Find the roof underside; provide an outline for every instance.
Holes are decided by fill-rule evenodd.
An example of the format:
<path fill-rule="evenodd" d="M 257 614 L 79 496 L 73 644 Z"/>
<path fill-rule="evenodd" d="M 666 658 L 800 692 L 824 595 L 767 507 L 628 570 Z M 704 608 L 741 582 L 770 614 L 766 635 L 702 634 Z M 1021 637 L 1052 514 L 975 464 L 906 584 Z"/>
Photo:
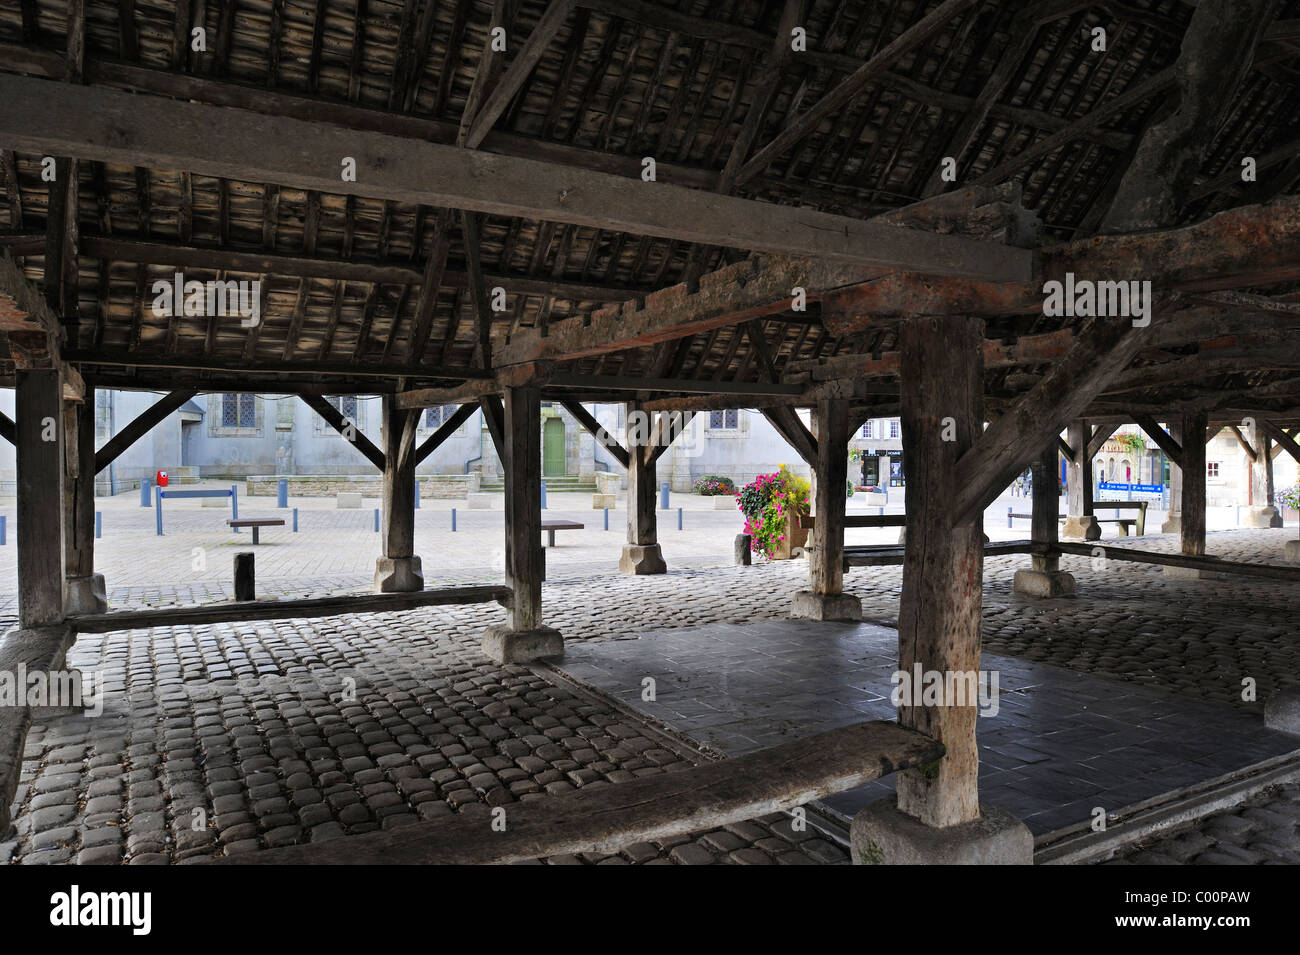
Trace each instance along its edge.
<path fill-rule="evenodd" d="M 462 216 L 450 216 L 450 247 L 426 341 L 416 344 L 424 268 L 439 239 L 439 208 L 201 175 L 187 171 L 82 161 L 80 165 L 78 351 L 117 356 L 112 364 L 83 364 L 87 378 L 108 386 L 157 387 L 184 376 L 215 389 L 366 391 L 455 383 L 476 369 L 477 324 Z M 954 186 L 934 179 L 944 157 L 954 156 L 958 184 L 1019 182 L 1023 204 L 1041 219 L 1045 245 L 1096 234 L 1144 130 L 1174 104 L 1154 78 L 1175 64 L 1194 6 L 1172 0 L 1122 3 L 972 3 L 730 193 L 745 198 L 867 219 Z M 810 55 L 786 57 L 768 98 L 765 79 L 783 0 L 613 2 L 579 0 L 479 148 L 639 176 L 643 157 L 655 157 L 659 179 L 714 190 L 755 109 L 748 158 L 939 4 L 808 1 L 803 18 Z M 522 49 L 548 7 L 537 0 L 210 0 L 193 3 L 86 0 L 86 76 L 89 83 L 219 103 L 221 89 L 246 88 L 261 111 L 295 115 L 294 96 L 371 112 L 377 125 L 434 142 L 455 143 L 493 22 L 505 24 L 508 51 Z M 480 254 L 485 284 L 506 289 L 506 308 L 491 323 L 493 342 L 678 283 L 745 257 L 749 252 L 577 225 L 482 215 Z M 1212 130 L 1194 189 L 1170 226 L 1202 220 L 1224 209 L 1297 193 L 1300 178 L 1300 2 L 1287 2 Z M 791 362 L 858 353 L 880 356 L 896 349 L 897 323 L 885 320 L 852 335 L 831 335 L 815 305 L 658 344 L 575 359 L 562 372 L 739 383 L 765 381 L 765 362 L 752 337 L 760 334 L 778 374 Z M 48 191 L 39 154 L 0 152 L 0 240 L 21 255 L 28 278 L 41 280 Z M 185 279 L 261 279 L 266 292 L 263 321 L 251 330 L 232 320 L 157 316 L 152 284 L 177 272 L 177 248 L 186 248 Z M 6 0 L 0 7 L 0 68 L 56 77 L 66 39 L 63 0 Z M 1125 393 L 1141 405 L 1174 403 L 1216 391 L 1244 396 L 1300 376 L 1300 363 L 1274 359 L 1255 368 L 1165 380 Z M 986 371 L 987 395 L 995 403 L 1027 390 L 1044 368 L 1024 365 Z M 986 337 L 1002 341 L 1063 327 L 1060 321 L 1024 315 L 989 319 Z M 1038 144 L 1127 94 L 1133 101 L 1050 149 Z M 1193 343 L 1138 358 L 1138 368 L 1198 355 Z M 962 127 L 985 88 L 996 95 L 986 118 L 970 131 Z M 1259 157 L 1258 184 L 1247 193 L 1237 175 L 1243 155 Z M 206 27 L 208 50 L 195 53 L 184 40 L 195 26 Z M 1253 290 L 1276 297 L 1296 293 L 1297 285 Z M 1092 50 L 1096 27 L 1106 30 L 1107 52 Z M 1279 409 L 1295 404 L 1283 386 L 1273 388 Z M 258 368 L 286 368 L 285 377 L 246 375 Z"/>

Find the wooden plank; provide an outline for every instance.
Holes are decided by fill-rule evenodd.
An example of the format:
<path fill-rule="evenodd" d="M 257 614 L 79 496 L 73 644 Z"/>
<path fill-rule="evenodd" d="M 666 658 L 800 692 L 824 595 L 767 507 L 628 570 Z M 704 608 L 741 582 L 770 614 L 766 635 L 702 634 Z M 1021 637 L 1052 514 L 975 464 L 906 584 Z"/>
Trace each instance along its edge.
<path fill-rule="evenodd" d="M 630 465 L 627 472 L 627 545 L 646 546 L 657 544 L 657 528 L 655 462 L 647 453 L 653 447 L 650 435 L 646 437 L 646 443 L 641 445 L 633 440 L 637 433 L 629 428 L 628 448 Z M 640 401 L 628 401 L 626 405 L 626 420 L 634 422 L 635 416 L 647 413 Z"/>
<path fill-rule="evenodd" d="M 342 260 L 336 257 L 285 254 L 276 252 L 209 248 L 104 236 L 81 236 L 82 256 L 117 262 L 169 265 L 184 269 L 201 269 L 329 280 L 425 286 L 432 273 L 428 267 L 440 260 L 431 253 L 424 270 L 415 268 L 406 262 L 357 258 Z M 504 287 L 510 295 L 550 295 L 567 301 L 584 302 L 623 302 L 645 291 L 631 286 L 534 278 L 525 275 L 485 272 L 483 277 L 486 284 Z M 469 270 L 444 267 L 439 276 L 439 287 L 458 290 L 469 290 L 471 279 Z M 435 239 L 434 252 L 440 247 Z M 41 236 L 40 249 L 45 247 Z"/>
<path fill-rule="evenodd" d="M 1168 458 L 1177 465 L 1181 465 L 1182 457 L 1182 447 L 1150 414 L 1142 413 L 1134 413 L 1133 419 L 1152 440 L 1158 445 Z"/>
<path fill-rule="evenodd" d="M 549 378 L 547 384 L 553 388 L 586 389 L 612 391 L 665 392 L 684 394 L 728 394 L 746 396 L 788 395 L 792 397 L 801 395 L 804 389 L 800 385 L 786 384 L 768 384 L 752 382 L 717 382 L 670 378 L 644 378 L 620 376 L 587 375 L 564 373 L 554 373 Z"/>
<path fill-rule="evenodd" d="M 502 386 L 492 379 L 480 379 L 465 382 L 453 388 L 428 388 L 405 391 L 397 393 L 397 408 L 404 410 L 411 410 L 472 402 L 489 395 L 502 393 Z"/>
<path fill-rule="evenodd" d="M 906 514 L 873 515 L 847 514 L 844 519 L 844 526 L 850 528 L 877 527 L 901 527 L 906 526 Z M 816 515 L 799 515 L 799 527 L 812 530 L 816 527 Z"/>
<path fill-rule="evenodd" d="M 141 413 L 100 448 L 95 454 L 94 465 L 96 474 L 102 471 L 123 452 L 193 397 L 197 391 L 189 390 L 179 390 L 168 393 Z"/>
<path fill-rule="evenodd" d="M 764 417 L 810 468 L 815 467 L 818 460 L 818 438 L 811 434 L 792 406 L 782 405 L 774 407 L 760 409 Z"/>
<path fill-rule="evenodd" d="M 349 422 L 340 410 L 320 395 L 300 394 L 299 397 L 341 435 L 352 444 L 354 448 L 382 472 L 385 470 L 386 462 L 384 453 L 378 449 L 360 429 L 355 422 Z"/>
<path fill-rule="evenodd" d="M 0 411 L 0 437 L 7 441 L 12 445 L 17 445 L 17 430 L 14 421 L 6 414 Z"/>
<path fill-rule="evenodd" d="M 952 504 L 957 520 L 969 519 L 981 513 L 1031 459 L 1035 451 L 1056 437 L 1068 422 L 1078 416 L 1114 376 L 1143 347 L 1152 328 L 1160 326 L 1165 316 L 1158 308 L 1147 326 L 1134 328 L 1127 320 L 1108 318 L 1087 320 L 1068 353 L 1048 370 L 1035 387 L 1021 397 L 1009 411 L 992 424 L 957 464 L 958 478 Z M 1071 446 L 1086 447 L 1070 439 Z"/>
<path fill-rule="evenodd" d="M 1103 446 L 1118 429 L 1120 422 L 1108 422 L 1094 425 L 1090 436 L 1087 441 L 1087 456 L 1089 460 L 1095 458 Z"/>
<path fill-rule="evenodd" d="M 508 806 L 508 824 L 504 832 L 487 834 L 483 820 L 459 817 L 317 845 L 290 846 L 216 860 L 216 864 L 419 864 L 462 865 L 505 864 L 564 854 L 612 854 L 629 845 L 744 821 L 767 813 L 794 808 L 908 768 L 931 766 L 943 756 L 943 745 L 885 720 L 844 727 L 733 758 L 708 763 L 679 773 L 661 774 Z"/>
<path fill-rule="evenodd" d="M 179 626 L 190 626 L 281 619 L 300 619 L 356 613 L 396 612 L 423 607 L 496 602 L 508 606 L 511 599 L 510 588 L 501 584 L 434 589 L 403 593 L 373 594 L 355 594 L 287 600 L 233 601 L 181 607 L 132 611 L 118 611 L 68 618 L 78 632 L 97 633 Z"/>
<path fill-rule="evenodd" d="M 25 277 L 23 271 L 7 253 L 0 255 L 0 331 L 36 332 L 58 336 L 61 328 L 58 318 L 37 287 Z"/>
<path fill-rule="evenodd" d="M 1250 563 L 1220 559 L 1206 555 L 1173 554 L 1107 545 L 1105 549 L 1105 559 L 1185 568 L 1248 577 L 1296 582 L 1300 580 L 1300 567 Z M 1091 543 L 1084 544 L 1064 542 L 1053 545 L 1053 550 L 1060 553 L 1081 556 L 1092 556 L 1096 545 Z"/>
<path fill-rule="evenodd" d="M 492 127 L 531 73 L 564 24 L 574 6 L 573 0 L 553 0 L 546 8 L 534 29 L 482 104 L 475 113 L 464 143 L 467 148 L 476 149 L 483 141 Z"/>
<path fill-rule="evenodd" d="M 1073 518 L 1093 514 L 1094 480 L 1091 456 L 1087 454 L 1087 444 L 1092 431 L 1091 427 L 1085 419 L 1074 419 L 1068 423 L 1068 445 L 1081 450 L 1067 458 L 1067 514 Z"/>
<path fill-rule="evenodd" d="M 742 185 L 764 170 L 778 157 L 815 130 L 827 119 L 853 99 L 863 88 L 880 77 L 889 67 L 922 44 L 974 4 L 976 0 L 946 0 L 887 45 L 874 56 L 822 97 L 818 102 L 788 123 L 782 131 L 742 167 L 736 177 L 736 185 Z"/>
<path fill-rule="evenodd" d="M 979 674 L 983 535 L 982 509 L 963 512 L 953 506 L 954 493 L 960 489 L 959 463 L 976 443 L 982 429 L 982 322 L 976 318 L 909 318 L 900 327 L 903 453 L 908 467 L 906 546 L 898 619 L 900 671 Z M 948 827 L 979 818 L 976 700 L 948 701 L 936 706 L 914 700 L 899 709 L 899 723 L 945 743 L 946 754 L 934 773 L 903 772 L 897 780 L 898 809 L 932 827 Z"/>
<path fill-rule="evenodd" d="M 1300 462 L 1300 445 L 1295 438 L 1270 421 L 1262 420 L 1260 425 L 1271 438 L 1279 444 L 1280 448 L 1286 451 L 1296 462 Z"/>
<path fill-rule="evenodd" d="M 6 74 L 0 76 L 0 99 L 11 106 L 0 115 L 0 139 L 18 151 L 63 154 L 82 159 L 182 170 L 212 176 L 577 225 L 740 248 L 818 257 L 838 262 L 1012 281 L 1029 279 L 1028 251 L 946 235 L 933 235 L 810 210 L 710 194 L 666 183 L 648 183 L 592 171 L 576 171 L 552 163 L 466 151 L 450 146 L 379 134 L 361 138 L 350 130 L 288 118 L 268 118 L 247 110 L 220 108 Z M 340 156 L 357 158 L 356 182 L 340 181 Z"/>
<path fill-rule="evenodd" d="M 561 404 L 595 439 L 604 448 L 626 469 L 630 466 L 629 452 L 621 445 L 616 437 L 608 432 L 590 412 L 579 402 L 571 400 L 562 400 Z"/>
<path fill-rule="evenodd" d="M 503 405 L 500 396 L 493 394 L 479 399 L 479 405 L 483 413 L 484 422 L 487 427 L 499 459 L 504 463 L 505 453 L 505 421 Z"/>
<path fill-rule="evenodd" d="M 1255 50 L 1278 7 L 1276 0 L 1200 0 L 1181 40 L 1179 58 L 1174 68 L 1177 95 L 1176 106 L 1151 124 L 1144 133 L 1099 230 L 1103 233 L 1129 232 L 1163 227 L 1179 220 L 1213 138 L 1204 131 L 1218 128 L 1223 115 L 1235 101 L 1238 87 L 1251 69 Z"/>
<path fill-rule="evenodd" d="M 415 463 L 416 467 L 441 445 L 466 421 L 478 410 L 478 402 L 467 402 L 459 407 L 446 421 L 415 450 Z"/>
<path fill-rule="evenodd" d="M 91 387 L 80 402 L 64 402 L 67 465 L 64 480 L 64 501 L 65 573 L 68 578 L 85 578 L 94 573 L 95 469 L 95 408 L 94 391 Z"/>

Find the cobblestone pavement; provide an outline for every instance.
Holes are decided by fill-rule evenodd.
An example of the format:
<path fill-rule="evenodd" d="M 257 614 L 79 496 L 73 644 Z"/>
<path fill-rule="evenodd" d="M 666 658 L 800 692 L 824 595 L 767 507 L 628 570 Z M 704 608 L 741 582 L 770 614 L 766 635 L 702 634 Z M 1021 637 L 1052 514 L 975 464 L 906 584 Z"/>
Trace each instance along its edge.
<path fill-rule="evenodd" d="M 1154 865 L 1194 864 L 1199 865 L 1300 864 L 1300 784 L 1294 783 L 1268 788 L 1255 797 L 1233 808 L 1208 817 L 1193 828 L 1144 842 L 1105 864 Z"/>
<path fill-rule="evenodd" d="M 104 675 L 107 689 L 102 716 L 42 714 L 29 737 L 12 832 L 0 835 L 0 860 L 33 864 L 67 861 L 158 863 L 391 828 L 453 812 L 486 814 L 492 805 L 683 768 L 701 757 L 599 697 L 585 698 L 525 667 L 492 665 L 478 650 L 479 634 L 503 613 L 493 605 L 238 625 L 216 625 L 81 636 L 68 664 Z M 1177 582 L 1141 565 L 1068 558 L 1062 564 L 1079 577 L 1079 599 L 1032 602 L 1010 594 L 1010 576 L 1027 558 L 1005 557 L 986 562 L 985 639 L 990 650 L 1250 708 L 1239 696 L 1243 674 L 1258 679 L 1261 700 L 1280 680 L 1300 672 L 1290 584 L 1246 579 Z M 552 573 L 544 591 L 544 616 L 572 642 L 627 638 L 644 629 L 783 618 L 793 592 L 806 585 L 806 564 L 795 561 L 741 568 L 729 566 L 735 517 L 701 511 L 684 514 L 702 529 L 661 533 L 672 574 L 629 578 L 615 573 L 606 551 L 576 538 L 556 549 L 575 567 L 573 574 Z M 180 603 L 226 596 L 229 567 L 166 584 L 166 555 L 188 567 L 191 539 L 117 537 L 107 527 L 97 555 L 116 607 Z M 785 830 L 777 817 L 619 855 L 623 861 L 670 862 L 712 861 L 847 861 L 832 839 Z M 341 534 L 318 568 L 309 556 L 286 562 L 273 591 L 300 594 L 369 588 L 374 534 L 362 528 L 351 546 Z M 851 571 L 846 588 L 861 597 L 868 615 L 887 622 L 898 612 L 899 568 Z M 1209 551 L 1238 559 L 1277 562 L 1292 531 L 1228 531 L 1210 536 Z M 429 569 L 471 564 L 498 530 L 487 528 L 481 540 L 468 534 L 451 549 L 440 534 L 421 547 L 430 586 L 440 578 Z M 603 535 L 600 512 L 586 512 L 587 535 Z M 12 594 L 12 565 L 0 564 L 0 589 Z M 1173 538 L 1147 538 L 1141 547 L 1176 549 Z M 195 510 L 193 520 L 217 520 L 221 512 Z M 355 680 L 355 701 L 344 700 L 345 679 Z M 621 533 L 611 528 L 609 551 L 616 555 Z M 157 539 L 175 551 L 154 552 Z"/>

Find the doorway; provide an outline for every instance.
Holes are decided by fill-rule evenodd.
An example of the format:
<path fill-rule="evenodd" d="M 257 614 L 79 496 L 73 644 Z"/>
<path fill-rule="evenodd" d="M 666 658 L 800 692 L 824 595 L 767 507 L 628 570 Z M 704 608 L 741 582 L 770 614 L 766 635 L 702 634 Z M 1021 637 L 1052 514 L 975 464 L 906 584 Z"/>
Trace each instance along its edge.
<path fill-rule="evenodd" d="M 566 473 L 565 448 L 565 424 L 558 416 L 545 419 L 543 437 L 543 476 L 562 476 Z"/>

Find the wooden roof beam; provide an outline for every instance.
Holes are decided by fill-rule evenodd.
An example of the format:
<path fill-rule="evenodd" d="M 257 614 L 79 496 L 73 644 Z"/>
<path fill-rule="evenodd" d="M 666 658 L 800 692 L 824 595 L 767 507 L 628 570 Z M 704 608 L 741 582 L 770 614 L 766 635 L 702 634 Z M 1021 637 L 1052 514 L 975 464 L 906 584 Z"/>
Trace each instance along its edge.
<path fill-rule="evenodd" d="M 1278 0 L 1201 0 L 1190 20 L 1174 70 L 1178 106 L 1149 127 L 1144 134 L 1099 231 L 1106 234 L 1164 227 L 1175 221 L 1186 202 L 1218 123 L 1252 64 L 1254 53 L 1278 6 Z"/>
<path fill-rule="evenodd" d="M 290 118 L 269 119 L 261 114 L 4 74 L 0 76 L 0 100 L 9 104 L 0 117 L 0 139 L 18 150 L 70 155 L 75 158 L 183 170 L 205 175 L 549 221 L 747 249 L 801 255 L 880 268 L 905 268 L 934 274 L 980 276 L 1009 281 L 1029 278 L 1027 251 L 945 235 L 935 235 L 798 208 L 708 194 L 686 188 L 573 169 L 546 162 L 493 155 L 386 135 L 359 136 L 355 131 Z M 356 181 L 341 181 L 341 159 L 357 159 Z"/>

